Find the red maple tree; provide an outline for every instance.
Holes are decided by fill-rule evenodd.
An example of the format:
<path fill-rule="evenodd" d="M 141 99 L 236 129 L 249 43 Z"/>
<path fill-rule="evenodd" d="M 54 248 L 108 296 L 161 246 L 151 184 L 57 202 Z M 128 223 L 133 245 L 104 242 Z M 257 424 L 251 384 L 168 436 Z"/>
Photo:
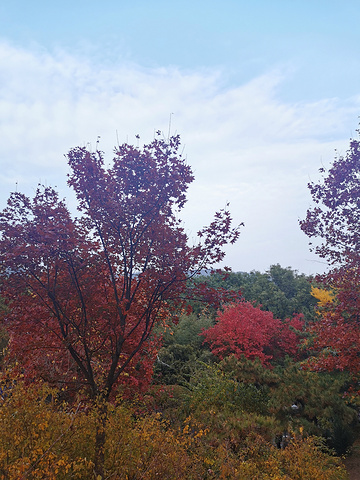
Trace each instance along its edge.
<path fill-rule="evenodd" d="M 337 157 L 328 171 L 323 168 L 319 170 L 323 178 L 317 183 L 313 182 L 308 184 L 315 206 L 307 211 L 306 218 L 300 222 L 301 229 L 311 238 L 322 239 L 322 243 L 315 245 L 310 243 L 311 247 L 320 257 L 326 259 L 333 267 L 347 266 L 351 263 L 360 264 L 360 211 L 359 207 L 360 189 L 359 175 L 360 171 L 360 140 L 352 139 L 346 155 Z"/>
<path fill-rule="evenodd" d="M 360 269 L 353 266 L 348 269 L 344 267 L 334 269 L 329 273 L 318 278 L 326 289 L 332 292 L 333 300 L 322 306 L 317 313 L 317 319 L 307 327 L 312 336 L 311 348 L 314 354 L 309 360 L 309 365 L 316 370 L 320 369 L 346 371 L 356 374 L 360 373 L 360 301 Z"/>
<path fill-rule="evenodd" d="M 303 328 L 302 316 L 298 315 L 292 319 L 288 319 L 284 321 L 274 318 L 272 312 L 261 310 L 260 306 L 256 307 L 250 302 L 240 301 L 226 305 L 218 315 L 216 324 L 202 333 L 213 354 L 222 359 L 230 355 L 234 355 L 240 359 L 242 355 L 251 360 L 258 358 L 264 365 L 268 364 L 274 357 L 278 358 L 286 355 L 297 356 L 300 339 L 298 334 Z"/>
<path fill-rule="evenodd" d="M 180 137 L 174 136 L 167 141 L 158 138 L 141 149 L 127 144 L 116 148 L 112 166 L 106 168 L 102 151 L 91 152 L 81 147 L 72 149 L 67 156 L 71 172 L 67 183 L 75 190 L 80 218 L 72 218 L 65 202 L 52 187 L 39 187 L 32 199 L 18 192 L 12 193 L 7 206 L 0 214 L 0 257 L 3 267 L 1 292 L 10 308 L 3 321 L 11 335 L 10 354 L 19 359 L 25 376 L 42 377 L 54 381 L 83 383 L 91 399 L 107 401 L 120 381 L 130 377 L 131 382 L 145 381 L 155 355 L 149 340 L 154 324 L 167 318 L 170 310 L 180 300 L 186 286 L 187 277 L 222 260 L 224 256 L 223 245 L 237 241 L 240 227 L 232 228 L 229 211 L 224 209 L 216 213 L 213 222 L 198 233 L 200 239 L 196 245 L 189 245 L 187 236 L 178 215 L 186 201 L 186 191 L 193 178 L 191 169 L 179 153 Z M 96 471 L 102 476 L 105 430 L 103 422 L 99 426 L 96 441 Z M 101 418 L 106 422 L 106 408 Z"/>
<path fill-rule="evenodd" d="M 317 183 L 310 183 L 309 187 L 315 206 L 307 211 L 306 218 L 300 222 L 301 229 L 311 238 L 320 239 L 321 243 L 312 247 L 319 256 L 327 260 L 332 267 L 329 273 L 317 277 L 317 281 L 335 294 L 335 301 L 328 304 L 320 313 L 320 318 L 310 327 L 314 337 L 314 348 L 317 354 L 311 361 L 314 368 L 320 368 L 346 370 L 353 372 L 360 372 L 359 356 L 360 334 L 359 314 L 360 308 L 360 200 L 360 140 L 352 139 L 346 155 L 337 157 L 328 171 L 323 168 L 319 170 L 324 178 Z"/>

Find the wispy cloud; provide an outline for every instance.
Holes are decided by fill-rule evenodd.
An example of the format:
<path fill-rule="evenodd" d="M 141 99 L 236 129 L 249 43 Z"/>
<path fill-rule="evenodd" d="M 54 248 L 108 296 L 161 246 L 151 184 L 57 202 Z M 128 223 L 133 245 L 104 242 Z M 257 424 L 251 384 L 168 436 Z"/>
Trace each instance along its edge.
<path fill-rule="evenodd" d="M 66 162 L 63 155 L 73 146 L 96 142 L 97 136 L 101 136 L 101 147 L 110 156 L 115 142 L 136 141 L 135 134 L 140 134 L 142 143 L 151 140 L 155 130 L 160 129 L 167 135 L 171 115 L 171 131 L 181 133 L 188 159 L 195 172 L 196 180 L 190 191 L 186 217 L 191 232 L 195 232 L 204 221 L 210 221 L 212 212 L 229 201 L 236 221 L 245 221 L 246 226 L 237 245 L 230 250 L 227 262 L 236 270 L 263 269 L 276 262 L 306 271 L 316 271 L 319 266 L 308 261 L 314 259 L 308 252 L 306 239 L 297 227 L 298 216 L 304 216 L 310 200 L 306 187 L 309 177 L 317 177 L 318 166 L 332 160 L 335 148 L 345 150 L 352 129 L 356 128 L 360 97 L 350 98 L 344 103 L 334 98 L 322 98 L 315 102 L 290 104 L 281 100 L 281 87 L 287 80 L 287 70 L 273 70 L 245 84 L 225 88 L 221 71 L 209 70 L 183 71 L 174 67 L 154 69 L 146 69 L 125 62 L 110 66 L 62 51 L 51 53 L 42 49 L 23 50 L 2 42 L 0 46 L 0 85 L 1 191 L 0 202 L 2 207 L 17 181 L 20 189 L 30 193 L 38 181 L 45 181 L 65 189 Z"/>

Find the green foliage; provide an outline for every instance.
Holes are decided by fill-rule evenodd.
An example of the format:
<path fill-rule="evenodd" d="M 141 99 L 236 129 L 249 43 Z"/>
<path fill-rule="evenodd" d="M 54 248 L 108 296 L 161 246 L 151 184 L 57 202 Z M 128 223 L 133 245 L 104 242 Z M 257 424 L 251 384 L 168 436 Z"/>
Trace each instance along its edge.
<path fill-rule="evenodd" d="M 4 327 L 0 326 L 0 368 L 2 367 L 4 358 L 8 344 L 9 340 L 9 336 L 8 333 Z"/>
<path fill-rule="evenodd" d="M 270 371 L 262 367 L 259 361 L 251 361 L 244 358 L 239 362 L 234 356 L 223 360 L 219 365 L 220 369 L 237 381 L 255 385 L 265 390 L 268 397 L 268 410 L 278 422 L 279 432 L 293 430 L 309 435 L 321 436 L 336 453 L 340 455 L 346 452 L 354 440 L 357 412 L 355 408 L 347 403 L 344 397 L 344 391 L 349 380 L 349 375 L 345 373 L 330 374 L 326 372 L 315 372 L 303 369 L 300 364 L 294 364 L 289 360 L 284 367 L 279 366 Z"/>
<path fill-rule="evenodd" d="M 201 335 L 202 331 L 213 325 L 214 320 L 209 316 L 205 314 L 199 315 L 192 314 L 181 316 L 177 325 L 174 325 L 170 331 L 168 330 L 164 335 L 164 341 L 163 345 L 165 346 L 173 344 L 186 345 L 190 345 L 196 349 L 201 349 L 204 338 Z"/>
<path fill-rule="evenodd" d="M 252 361 L 245 358 L 238 359 L 234 356 L 229 356 L 219 363 L 214 363 L 214 359 L 206 355 L 204 345 L 200 344 L 198 332 L 202 323 L 212 321 L 205 317 L 198 319 L 194 317 L 182 317 L 172 336 L 168 335 L 166 347 L 162 349 L 160 359 L 167 364 L 160 367 L 164 375 L 158 379 L 169 385 L 181 385 L 186 388 L 178 390 L 171 410 L 163 409 L 165 415 L 182 418 L 191 413 L 211 427 L 209 435 L 214 436 L 213 441 L 220 443 L 232 438 L 239 438 L 240 445 L 251 431 L 260 431 L 262 436 L 270 441 L 285 431 L 293 430 L 308 435 L 320 436 L 340 455 L 349 449 L 355 438 L 356 416 L 356 406 L 349 405 L 344 394 L 351 379 L 346 373 L 330 374 L 326 372 L 313 372 L 306 369 L 299 363 L 295 363 L 289 358 L 274 368 L 264 368 L 259 360 Z M 191 334 L 187 335 L 187 329 L 191 330 Z M 237 425 L 234 431 L 231 425 Z"/>
<path fill-rule="evenodd" d="M 211 366 L 203 364 L 189 382 L 187 390 L 182 392 L 182 401 L 177 411 L 184 416 L 190 415 L 198 421 L 203 423 L 209 430 L 207 437 L 209 443 L 214 447 L 219 448 L 224 444 L 229 445 L 233 452 L 239 452 L 244 446 L 248 436 L 257 433 L 270 442 L 274 432 L 278 428 L 276 419 L 269 414 L 268 407 L 268 397 L 266 389 L 250 384 L 239 382 L 223 372 L 215 365 Z"/>
<path fill-rule="evenodd" d="M 203 341 L 202 330 L 208 328 L 213 324 L 213 320 L 207 316 L 203 315 L 199 316 L 193 314 L 182 316 L 177 325 L 172 326 L 171 330 L 167 329 L 163 335 L 163 346 L 158 353 L 157 360 L 154 367 L 154 382 L 166 385 L 182 385 L 187 384 L 198 368 L 198 362 L 210 363 L 213 359 L 211 353 L 203 345 Z"/>
<path fill-rule="evenodd" d="M 266 389 L 250 383 L 240 382 L 221 371 L 217 365 L 212 366 L 204 365 L 202 370 L 199 369 L 189 383 L 191 409 L 197 408 L 204 409 L 215 409 L 224 413 L 231 412 L 249 412 L 263 414 L 268 414 L 268 397 Z"/>
<path fill-rule="evenodd" d="M 273 312 L 275 318 L 283 319 L 292 317 L 294 313 L 303 313 L 306 318 L 312 318 L 316 301 L 311 295 L 311 282 L 312 278 L 299 273 L 289 268 L 284 268 L 277 264 L 271 266 L 267 272 L 261 273 L 257 271 L 253 271 L 249 273 L 244 272 L 230 273 L 225 276 L 221 274 L 215 274 L 208 277 L 202 277 L 196 280 L 199 282 L 204 281 L 214 288 L 223 288 L 236 291 L 240 290 L 245 301 L 254 301 L 258 304 L 262 305 L 262 309 Z"/>
<path fill-rule="evenodd" d="M 276 387 L 280 381 L 279 374 L 272 369 L 265 368 L 261 363 L 259 359 L 249 360 L 244 356 L 239 360 L 235 355 L 231 355 L 220 362 L 219 369 L 226 374 L 237 381 L 268 389 Z"/>
<path fill-rule="evenodd" d="M 186 384 L 197 369 L 198 353 L 191 345 L 172 344 L 167 347 L 160 350 L 154 369 L 154 382 L 166 385 L 182 385 Z"/>
<path fill-rule="evenodd" d="M 307 434 L 321 436 L 325 439 L 330 447 L 335 449 L 337 454 L 344 454 L 354 441 L 354 434 L 357 421 L 357 410 L 345 402 L 344 395 L 344 389 L 349 376 L 343 373 L 331 374 L 324 372 L 314 372 L 302 369 L 297 365 L 290 365 L 281 372 L 281 380 L 273 391 L 270 403 L 271 411 L 285 426 L 290 424 L 293 429 L 303 429 Z"/>

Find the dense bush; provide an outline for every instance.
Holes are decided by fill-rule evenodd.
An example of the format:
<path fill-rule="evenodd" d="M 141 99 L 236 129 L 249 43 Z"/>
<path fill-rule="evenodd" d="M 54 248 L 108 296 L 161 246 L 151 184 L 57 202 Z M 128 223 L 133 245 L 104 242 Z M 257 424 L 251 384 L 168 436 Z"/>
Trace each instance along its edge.
<path fill-rule="evenodd" d="M 337 459 L 321 451 L 312 439 L 294 438 L 287 449 L 280 450 L 272 446 L 259 429 L 255 432 L 251 425 L 249 414 L 242 408 L 230 407 L 233 398 L 242 393 L 229 388 L 226 406 L 236 413 L 236 417 L 220 417 L 216 420 L 218 429 L 222 420 L 228 430 L 236 431 L 236 426 L 244 432 L 244 424 L 248 424 L 248 434 L 244 435 L 240 448 L 236 448 L 230 437 L 216 443 L 211 431 L 216 425 L 205 425 L 209 417 L 204 417 L 201 423 L 197 418 L 197 414 L 172 425 L 159 414 L 135 415 L 133 406 L 123 404 L 108 406 L 107 437 L 105 452 L 105 478 L 134 479 L 152 480 L 157 478 L 187 480 L 220 479 L 251 480 L 255 479 L 332 480 L 346 480 L 346 472 Z M 0 406 L 0 478 L 10 480 L 29 479 L 60 480 L 75 479 L 93 479 L 94 442 L 97 408 L 86 409 L 80 401 L 71 407 L 57 402 L 58 393 L 41 384 L 33 384 L 27 388 L 19 381 L 13 384 Z M 199 403 L 194 407 L 200 411 L 201 394 L 196 393 L 193 400 Z M 255 391 L 245 389 L 248 399 L 253 398 Z M 220 399 L 214 390 L 214 399 L 209 402 L 215 404 Z M 261 415 L 253 414 L 252 422 L 257 422 Z M 221 388 L 229 385 L 225 377 Z"/>

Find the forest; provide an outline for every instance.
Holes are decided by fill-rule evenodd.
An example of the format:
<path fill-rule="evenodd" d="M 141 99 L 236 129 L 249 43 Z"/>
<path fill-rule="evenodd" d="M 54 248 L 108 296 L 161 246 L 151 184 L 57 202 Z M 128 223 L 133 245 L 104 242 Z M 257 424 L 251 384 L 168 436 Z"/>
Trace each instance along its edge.
<path fill-rule="evenodd" d="M 141 148 L 126 144 L 116 147 L 111 167 L 101 151 L 77 147 L 67 153 L 69 168 L 68 184 L 75 192 L 78 210 L 75 215 L 53 187 L 39 185 L 32 199 L 14 191 L 0 215 L 0 350 L 0 478 L 5 480 L 34 479 L 122 479 L 126 480 L 181 479 L 231 479 L 344 480 L 349 478 L 343 461 L 359 439 L 360 250 L 359 209 L 360 142 L 352 139 L 345 157 L 337 157 L 328 171 L 321 169 L 322 181 L 308 184 L 314 206 L 305 212 L 299 226 L 312 242 L 311 248 L 330 265 L 328 273 L 311 277 L 275 263 L 265 272 L 234 272 L 227 268 L 216 268 L 225 259 L 224 247 L 241 248 L 242 224 L 234 226 L 228 205 L 214 214 L 213 222 L 199 230 L 196 241 L 191 245 L 179 216 L 194 174 L 180 151 L 180 138 L 176 135 L 164 140 L 159 133 L 153 142 Z"/>

